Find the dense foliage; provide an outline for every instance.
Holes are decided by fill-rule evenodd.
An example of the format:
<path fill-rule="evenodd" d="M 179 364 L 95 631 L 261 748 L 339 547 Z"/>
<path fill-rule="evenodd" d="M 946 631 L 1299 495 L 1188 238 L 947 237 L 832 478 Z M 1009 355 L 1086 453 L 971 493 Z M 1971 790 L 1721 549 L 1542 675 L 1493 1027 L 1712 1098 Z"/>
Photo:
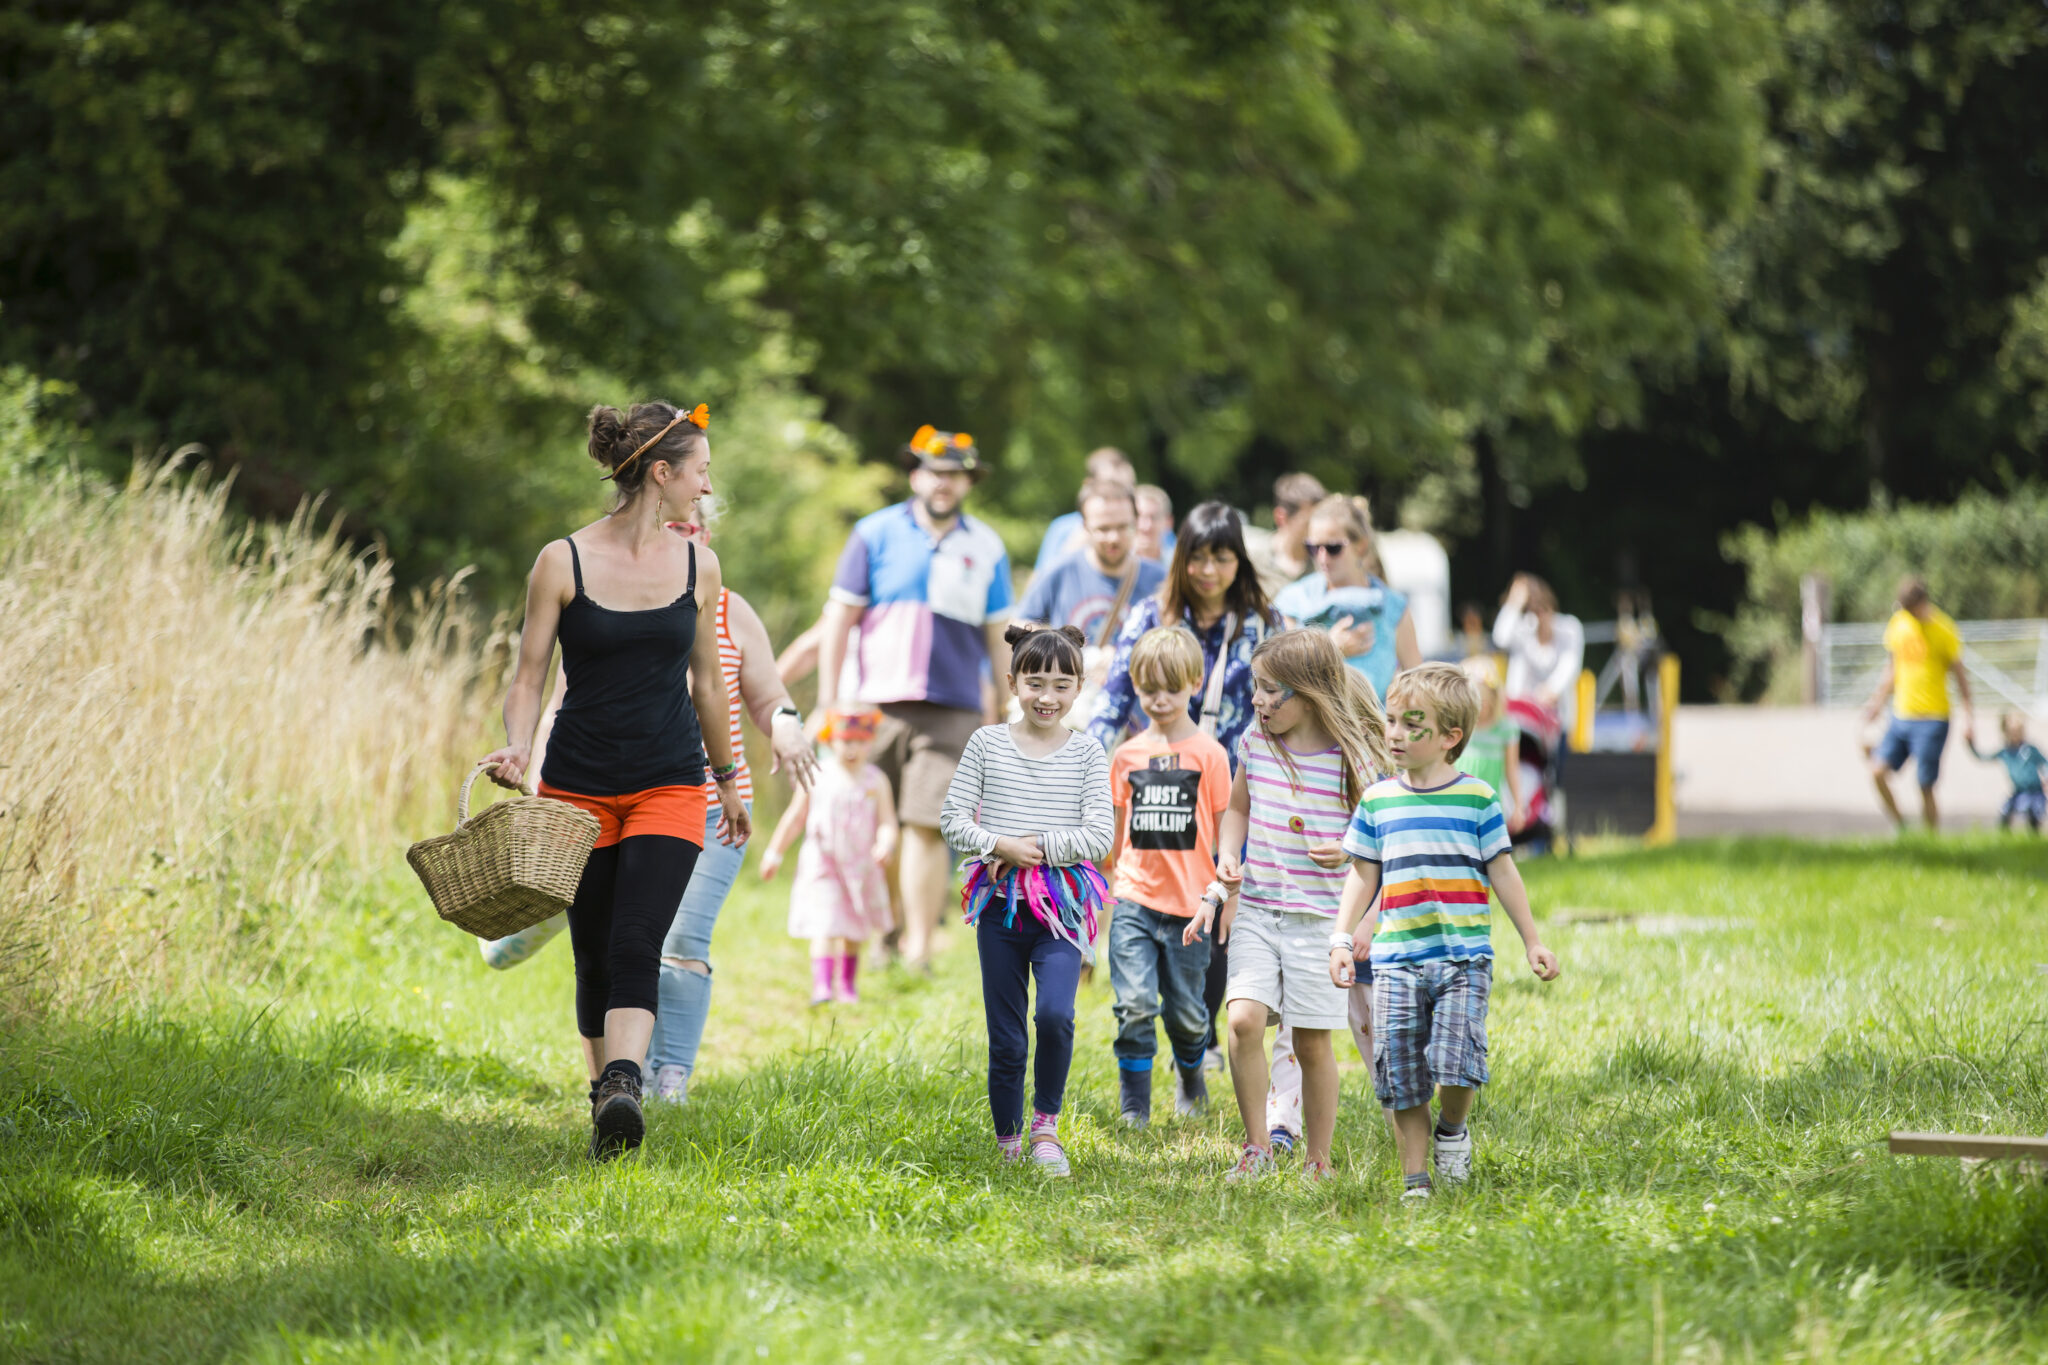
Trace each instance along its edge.
<path fill-rule="evenodd" d="M 873 494 L 852 456 L 883 457 L 920 420 L 967 426 L 999 463 L 983 504 L 1019 517 L 1062 508 L 1086 448 L 1115 441 L 1182 500 L 1215 492 L 1257 506 L 1277 469 L 1304 466 L 1460 541 L 1459 579 L 1475 594 L 1533 563 L 1595 615 L 1617 582 L 1639 574 L 1690 651 L 1691 609 L 1732 606 L 1740 581 L 1716 553 L 1719 532 L 1772 506 L 1863 502 L 1873 483 L 1925 498 L 2039 467 L 2048 391 L 2042 312 L 2048 173 L 2030 135 L 2048 106 L 2048 19 L 2036 8 L 1840 0 L 1664 0 L 1565 7 L 1534 0 L 1422 0 L 1394 9 L 1333 0 L 1266 6 L 1199 0 L 900 4 L 900 0 L 613 0 L 594 10 L 557 3 L 105 0 L 16 6 L 0 19 L 0 358 L 72 386 L 108 460 L 194 440 L 241 469 L 242 498 L 273 513 L 329 488 L 359 534 L 381 538 L 413 579 L 474 560 L 499 601 L 538 541 L 598 505 L 576 456 L 582 407 L 652 391 L 761 412 L 722 458 L 768 464 L 773 487 L 830 489 L 805 524 L 829 528 Z M 756 593 L 806 598 L 833 535 L 763 568 Z"/>

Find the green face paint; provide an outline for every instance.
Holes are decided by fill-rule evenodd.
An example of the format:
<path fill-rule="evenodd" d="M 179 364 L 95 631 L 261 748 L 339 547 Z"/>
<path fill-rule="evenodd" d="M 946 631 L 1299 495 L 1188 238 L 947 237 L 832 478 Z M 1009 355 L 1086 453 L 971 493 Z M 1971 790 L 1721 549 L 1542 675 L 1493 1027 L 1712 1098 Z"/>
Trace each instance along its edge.
<path fill-rule="evenodd" d="M 1403 712 L 1401 718 L 1403 726 L 1407 729 L 1410 740 L 1425 740 L 1434 733 L 1434 729 L 1426 724 L 1429 717 L 1427 711 L 1412 709 Z"/>

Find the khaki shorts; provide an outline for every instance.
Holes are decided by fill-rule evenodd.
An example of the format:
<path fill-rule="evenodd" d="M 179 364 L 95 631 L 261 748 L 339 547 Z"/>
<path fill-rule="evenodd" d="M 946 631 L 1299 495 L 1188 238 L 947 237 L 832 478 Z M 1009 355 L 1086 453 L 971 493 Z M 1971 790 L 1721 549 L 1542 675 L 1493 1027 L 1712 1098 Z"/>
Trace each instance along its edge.
<path fill-rule="evenodd" d="M 1267 1026 L 1282 1022 L 1297 1029 L 1345 1029 L 1348 1023 L 1349 991 L 1332 983 L 1329 973 L 1329 940 L 1337 920 L 1322 914 L 1277 914 L 1241 906 L 1228 941 L 1228 973 L 1225 1001 L 1253 1000 L 1268 1008 Z"/>
<path fill-rule="evenodd" d="M 883 703 L 884 723 L 878 728 L 871 760 L 890 781 L 900 821 L 907 824 L 937 829 L 945 797 L 967 743 L 982 723 L 981 712 L 923 702 Z"/>

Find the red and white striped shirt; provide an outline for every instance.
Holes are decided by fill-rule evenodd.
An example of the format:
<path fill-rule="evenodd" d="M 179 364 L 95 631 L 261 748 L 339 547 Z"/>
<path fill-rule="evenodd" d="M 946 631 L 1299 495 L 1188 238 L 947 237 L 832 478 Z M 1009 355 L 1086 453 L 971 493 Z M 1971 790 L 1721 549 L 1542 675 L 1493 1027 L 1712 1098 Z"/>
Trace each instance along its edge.
<path fill-rule="evenodd" d="M 722 587 L 717 607 L 715 624 L 721 668 L 728 696 L 731 754 L 741 765 L 737 779 L 738 794 L 744 800 L 751 800 L 754 795 L 750 770 L 746 765 L 741 721 L 744 709 L 741 697 L 739 679 L 743 655 L 730 630 L 731 590 Z M 712 803 L 717 801 L 717 783 L 708 776 L 711 764 L 707 750 L 705 790 Z"/>

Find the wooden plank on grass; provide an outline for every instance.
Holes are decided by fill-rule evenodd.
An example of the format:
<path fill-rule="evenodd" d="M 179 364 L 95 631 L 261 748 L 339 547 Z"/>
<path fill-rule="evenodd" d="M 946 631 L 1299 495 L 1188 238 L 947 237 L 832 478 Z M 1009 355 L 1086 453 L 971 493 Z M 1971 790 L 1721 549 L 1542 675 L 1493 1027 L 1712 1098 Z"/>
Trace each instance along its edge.
<path fill-rule="evenodd" d="M 2020 1159 L 2048 1163 L 2048 1137 L 1893 1132 L 1889 1139 L 1889 1149 L 1893 1154 L 1961 1157 L 1987 1159 Z"/>

